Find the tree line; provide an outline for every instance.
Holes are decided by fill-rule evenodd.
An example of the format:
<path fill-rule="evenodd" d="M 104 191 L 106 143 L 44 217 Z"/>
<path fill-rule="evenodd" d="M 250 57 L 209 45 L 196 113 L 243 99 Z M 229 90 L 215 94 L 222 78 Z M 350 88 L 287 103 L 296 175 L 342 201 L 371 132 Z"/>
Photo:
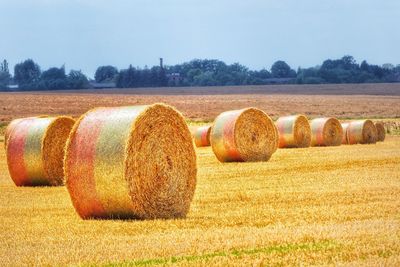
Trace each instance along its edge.
<path fill-rule="evenodd" d="M 334 83 L 359 83 L 382 82 L 400 82 L 400 65 L 385 64 L 381 66 L 367 63 L 364 59 L 359 65 L 352 56 L 345 56 L 339 59 L 326 59 L 321 65 L 313 67 L 293 69 L 284 61 L 276 61 L 269 69 L 251 70 L 245 66 L 238 63 L 228 64 L 219 60 L 197 59 L 181 64 L 169 66 L 158 66 L 139 68 L 131 65 L 127 68 L 119 70 L 113 66 L 99 66 L 94 75 L 94 81 L 90 81 L 81 71 L 72 70 L 67 74 L 64 66 L 50 68 L 42 72 L 39 65 L 30 59 L 15 65 L 13 77 L 10 73 L 8 63 L 5 59 L 0 65 L 0 89 L 7 89 L 10 84 L 17 84 L 19 90 L 47 90 L 70 89 L 81 89 L 90 88 L 94 83 L 101 84 L 109 83 L 113 87 L 123 88 L 144 87 L 189 86 L 216 86 L 239 85 L 260 85 L 278 83 L 307 84 Z"/>

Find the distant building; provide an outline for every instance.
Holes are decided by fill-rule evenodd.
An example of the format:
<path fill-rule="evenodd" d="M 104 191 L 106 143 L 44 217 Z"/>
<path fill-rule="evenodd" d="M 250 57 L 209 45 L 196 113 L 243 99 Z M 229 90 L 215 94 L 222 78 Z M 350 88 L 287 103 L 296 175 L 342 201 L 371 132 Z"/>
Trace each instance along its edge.
<path fill-rule="evenodd" d="M 90 88 L 97 89 L 105 89 L 116 88 L 116 83 L 114 82 L 104 82 L 100 83 L 93 81 L 91 81 L 89 82 Z"/>
<path fill-rule="evenodd" d="M 181 77 L 180 73 L 171 73 L 166 75 L 168 80 L 168 84 L 170 85 L 174 85 L 176 86 L 181 84 L 183 80 L 183 77 Z"/>

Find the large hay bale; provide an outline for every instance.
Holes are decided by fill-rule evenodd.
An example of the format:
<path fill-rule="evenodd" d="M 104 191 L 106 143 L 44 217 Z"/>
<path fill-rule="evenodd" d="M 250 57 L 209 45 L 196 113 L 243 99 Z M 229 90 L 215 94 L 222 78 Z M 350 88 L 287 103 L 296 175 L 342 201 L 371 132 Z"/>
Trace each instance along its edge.
<path fill-rule="evenodd" d="M 191 132 L 195 143 L 197 147 L 211 146 L 210 145 L 210 138 L 211 126 L 198 126 L 200 127 L 195 127 L 191 129 Z"/>
<path fill-rule="evenodd" d="M 9 172 L 12 179 L 17 186 L 25 186 L 46 185 L 53 186 L 62 185 L 64 181 L 63 168 L 64 149 L 71 129 L 74 123 L 73 118 L 62 116 L 60 117 L 38 117 L 23 119 L 19 119 L 9 130 L 6 150 Z"/>
<path fill-rule="evenodd" d="M 10 133 L 15 126 L 16 125 L 20 122 L 24 120 L 26 120 L 34 118 L 39 118 L 46 117 L 48 116 L 34 116 L 32 117 L 20 118 L 12 120 L 7 126 L 4 133 L 4 148 L 6 149 L 8 137 L 9 137 Z"/>
<path fill-rule="evenodd" d="M 276 125 L 279 132 L 279 148 L 300 148 L 309 147 L 311 143 L 311 128 L 307 118 L 303 115 L 296 115 L 292 116 L 281 117 L 277 120 Z"/>
<path fill-rule="evenodd" d="M 335 118 L 317 118 L 312 120 L 310 124 L 311 126 L 312 135 L 311 142 L 311 146 L 337 146 L 341 145 L 343 136 L 343 130 L 341 125 L 339 121 Z"/>
<path fill-rule="evenodd" d="M 358 121 L 354 121 L 350 122 L 348 127 L 347 128 L 347 133 L 348 143 L 351 144 L 371 144 L 376 143 L 377 139 L 377 130 L 374 124 L 371 120 L 356 120 Z"/>
<path fill-rule="evenodd" d="M 182 115 L 173 108 L 162 104 L 156 104 L 148 106 L 137 106 L 94 109 L 81 116 L 73 128 L 67 145 L 65 157 L 65 169 L 66 183 L 73 204 L 77 212 L 83 219 L 92 218 L 137 218 L 144 219 L 185 217 L 189 209 L 195 189 L 197 169 L 195 149 L 189 129 Z"/>
<path fill-rule="evenodd" d="M 379 142 L 383 142 L 385 139 L 386 135 L 386 131 L 383 123 L 381 122 L 377 122 L 376 121 L 375 126 L 377 130 L 377 141 Z"/>
<path fill-rule="evenodd" d="M 341 123 L 343 131 L 342 144 L 348 144 L 347 127 L 348 129 L 349 123 Z"/>
<path fill-rule="evenodd" d="M 267 161 L 277 149 L 278 139 L 278 133 L 276 127 L 271 119 L 267 114 L 260 110 L 255 108 L 246 108 L 246 109 L 223 112 L 214 121 L 211 132 L 210 137 L 212 148 L 218 160 L 222 162 L 241 161 Z"/>

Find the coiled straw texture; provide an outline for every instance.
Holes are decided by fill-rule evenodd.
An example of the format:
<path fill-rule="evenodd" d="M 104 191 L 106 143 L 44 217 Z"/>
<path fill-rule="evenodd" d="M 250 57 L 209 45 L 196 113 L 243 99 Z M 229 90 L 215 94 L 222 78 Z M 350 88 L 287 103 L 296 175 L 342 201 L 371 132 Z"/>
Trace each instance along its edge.
<path fill-rule="evenodd" d="M 268 161 L 277 148 L 278 142 L 278 133 L 276 127 L 271 119 L 267 114 L 260 110 L 255 108 L 248 108 L 246 109 L 222 112 L 215 120 L 212 127 L 210 137 L 212 148 L 218 160 L 222 162 L 243 161 Z"/>
<path fill-rule="evenodd" d="M 335 118 L 317 118 L 312 120 L 310 124 L 312 133 L 311 146 L 337 146 L 341 145 L 343 137 L 343 130 L 341 125 L 339 121 Z"/>
<path fill-rule="evenodd" d="M 83 218 L 133 218 L 144 219 L 185 217 L 189 209 L 195 189 L 197 168 L 195 149 L 189 129 L 182 115 L 173 108 L 163 104 L 155 104 L 148 106 L 137 106 L 94 109 L 81 116 L 72 130 L 66 151 L 65 162 L 65 171 L 67 187 L 73 204 L 78 214 Z"/>
<path fill-rule="evenodd" d="M 61 116 L 62 117 L 33 117 L 24 119 L 20 119 L 12 124 L 8 134 L 8 138 L 6 150 L 8 167 L 11 178 L 17 186 L 31 186 L 40 185 L 55 186 L 64 184 L 63 166 L 64 150 L 70 131 L 73 126 L 74 122 L 73 118 Z"/>
<path fill-rule="evenodd" d="M 279 148 L 302 148 L 309 147 L 311 143 L 311 128 L 307 118 L 303 115 L 296 115 L 292 116 L 281 117 L 277 120 L 276 125 L 279 132 Z"/>
<path fill-rule="evenodd" d="M 347 128 L 347 135 L 348 143 L 351 144 L 372 144 L 376 143 L 377 139 L 377 130 L 374 124 L 371 120 L 356 120 L 358 121 L 354 121 L 350 122 Z"/>
<path fill-rule="evenodd" d="M 377 141 L 379 142 L 383 142 L 385 139 L 386 135 L 386 131 L 383 123 L 381 122 L 377 122 L 376 121 L 375 126 L 377 130 Z"/>

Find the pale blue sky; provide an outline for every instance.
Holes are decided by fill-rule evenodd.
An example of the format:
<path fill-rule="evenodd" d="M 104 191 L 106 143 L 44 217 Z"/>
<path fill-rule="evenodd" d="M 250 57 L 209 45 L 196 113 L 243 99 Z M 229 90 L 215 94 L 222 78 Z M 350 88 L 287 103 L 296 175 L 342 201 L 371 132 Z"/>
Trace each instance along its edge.
<path fill-rule="evenodd" d="M 400 0 L 240 0 L 204 0 L 200 1 L 182 0 L 118 0 L 114 1 L 96 0 L 0 0 L 1 23 L 0 28 L 0 58 L 8 59 L 12 68 L 15 64 L 27 58 L 32 58 L 41 65 L 42 69 L 65 64 L 67 69 L 80 69 L 91 78 L 97 66 L 109 64 L 125 69 L 131 62 L 134 66 L 157 65 L 159 57 L 163 57 L 166 64 L 171 65 L 184 62 L 194 58 L 207 58 L 220 59 L 228 63 L 240 62 L 252 69 L 269 68 L 274 61 L 281 59 L 289 63 L 293 68 L 313 66 L 328 58 L 338 58 L 346 54 L 353 55 L 358 62 L 365 58 L 369 63 L 380 64 L 390 62 L 400 65 Z"/>

